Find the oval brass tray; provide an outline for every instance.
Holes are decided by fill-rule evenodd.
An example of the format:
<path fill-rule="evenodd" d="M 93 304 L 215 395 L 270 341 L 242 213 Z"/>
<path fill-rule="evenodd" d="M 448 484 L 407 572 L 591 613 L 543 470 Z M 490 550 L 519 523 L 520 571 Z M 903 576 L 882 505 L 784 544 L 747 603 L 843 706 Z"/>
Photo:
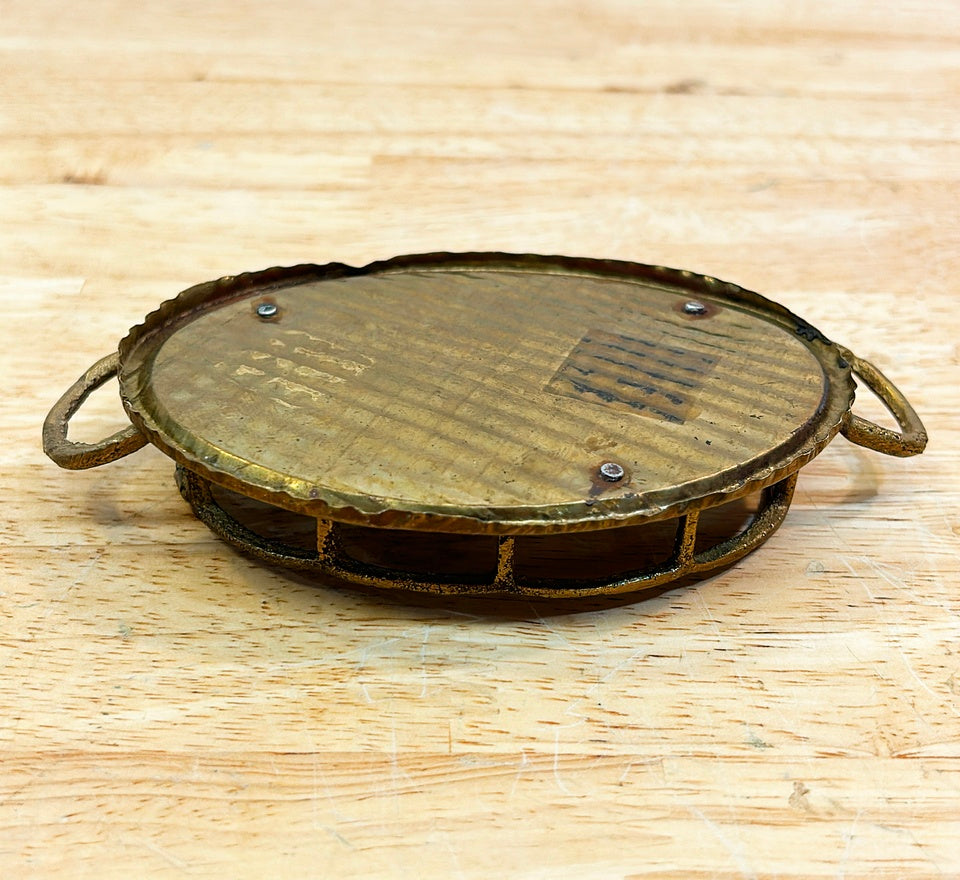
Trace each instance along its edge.
<path fill-rule="evenodd" d="M 61 467 L 84 468 L 114 460 L 150 442 L 177 461 L 180 489 L 200 518 L 230 543 L 269 561 L 326 572 L 351 582 L 427 591 L 571 596 L 628 591 L 730 563 L 762 543 L 781 523 L 799 470 L 839 432 L 862 446 L 902 457 L 923 451 L 927 434 L 909 403 L 879 371 L 779 305 L 730 283 L 684 271 L 616 261 L 483 253 L 411 255 L 356 268 L 339 264 L 271 269 L 194 286 L 159 307 L 121 341 L 118 352 L 98 362 L 55 404 L 44 426 L 44 449 Z M 608 575 L 550 579 L 518 574 L 514 563 L 518 542 L 546 535 L 629 527 L 675 518 L 677 533 L 668 557 L 655 566 Z M 445 576 L 439 563 L 415 572 L 360 560 L 346 551 L 339 534 L 344 526 L 498 538 L 488 571 Z M 95 445 L 69 441 L 68 421 L 91 390 L 116 374 L 131 427 Z M 221 489 L 317 520 L 313 546 L 294 546 L 245 526 L 216 499 Z M 705 549 L 697 539 L 698 513 L 762 489 L 760 506 L 747 529 Z M 899 422 L 899 433 L 852 414 L 856 374 L 876 393 Z"/>

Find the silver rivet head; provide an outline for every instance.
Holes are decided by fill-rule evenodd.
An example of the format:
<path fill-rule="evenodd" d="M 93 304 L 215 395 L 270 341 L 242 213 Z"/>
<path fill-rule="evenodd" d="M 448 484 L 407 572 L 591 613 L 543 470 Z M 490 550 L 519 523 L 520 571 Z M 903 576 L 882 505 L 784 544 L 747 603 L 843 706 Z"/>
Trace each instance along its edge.
<path fill-rule="evenodd" d="M 257 306 L 256 312 L 259 317 L 265 319 L 273 318 L 277 315 L 279 310 L 277 305 L 275 303 L 265 302 Z"/>
<path fill-rule="evenodd" d="M 684 313 L 691 315 L 704 315 L 707 311 L 707 306 L 701 302 L 692 300 L 686 302 L 683 306 Z"/>
<path fill-rule="evenodd" d="M 604 462 L 599 469 L 600 474 L 604 480 L 611 482 L 616 482 L 622 479 L 625 474 L 625 469 L 619 464 L 615 462 Z"/>

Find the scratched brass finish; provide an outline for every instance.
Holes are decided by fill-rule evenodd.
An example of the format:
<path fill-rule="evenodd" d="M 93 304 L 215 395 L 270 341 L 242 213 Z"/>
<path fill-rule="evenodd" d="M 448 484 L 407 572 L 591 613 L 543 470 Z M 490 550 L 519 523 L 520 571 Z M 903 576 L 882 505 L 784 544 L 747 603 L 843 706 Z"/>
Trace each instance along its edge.
<path fill-rule="evenodd" d="M 337 264 L 268 270 L 200 285 L 165 303 L 122 341 L 117 355 L 97 363 L 55 406 L 44 428 L 44 449 L 64 467 L 89 467 L 127 454 L 149 440 L 177 461 L 180 489 L 199 517 L 224 539 L 266 560 L 329 573 L 355 583 L 447 592 L 567 595 L 622 591 L 653 585 L 734 561 L 767 538 L 785 515 L 798 471 L 838 433 L 869 448 L 895 455 L 917 454 L 927 442 L 922 424 L 902 395 L 880 372 L 778 305 L 730 283 L 671 269 L 610 261 L 496 254 L 401 256 L 359 269 Z M 677 518 L 675 552 L 661 565 L 620 576 L 558 584 L 515 575 L 514 541 L 529 536 L 620 527 Z M 405 573 L 352 560 L 338 541 L 338 524 L 500 537 L 498 556 L 489 573 L 466 579 Z M 211 484 L 317 520 L 316 547 L 304 550 L 258 536 L 216 504 Z M 92 388 L 117 373 L 131 428 L 96 445 L 76 444 L 66 439 L 68 420 Z M 763 489 L 762 507 L 745 533 L 695 554 L 698 512 Z M 856 375 L 880 397 L 900 424 L 900 434 L 852 415 Z"/>
<path fill-rule="evenodd" d="M 308 268 L 197 288 L 137 329 L 123 343 L 122 393 L 133 421 L 153 442 L 208 479 L 314 516 L 362 524 L 473 533 L 515 534 L 610 527 L 653 516 L 676 516 L 684 506 L 777 481 L 816 453 L 839 429 L 854 392 L 850 374 L 832 345 L 758 303 L 734 300 L 721 282 L 690 284 L 681 273 L 626 274 L 618 267 L 581 261 L 463 258 L 409 265 L 394 263 L 361 274 Z M 604 461 L 621 463 L 627 476 L 614 484 L 595 478 Z M 694 292 L 712 308 L 706 316 L 687 316 L 681 308 Z M 266 300 L 279 307 L 277 319 L 259 320 L 255 308 Z"/>

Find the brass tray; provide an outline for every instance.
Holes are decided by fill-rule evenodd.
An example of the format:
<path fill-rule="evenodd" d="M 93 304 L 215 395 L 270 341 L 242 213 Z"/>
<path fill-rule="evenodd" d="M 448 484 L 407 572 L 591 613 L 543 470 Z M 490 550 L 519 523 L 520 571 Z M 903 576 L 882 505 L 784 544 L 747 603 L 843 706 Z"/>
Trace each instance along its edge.
<path fill-rule="evenodd" d="M 561 257 L 478 253 L 405 256 L 356 268 L 337 263 L 271 269 L 197 285 L 160 306 L 71 387 L 50 412 L 43 429 L 44 451 L 63 468 L 88 468 L 115 460 L 151 442 L 176 461 L 179 487 L 198 517 L 226 541 L 265 560 L 330 574 L 349 582 L 435 592 L 502 593 L 562 597 L 633 591 L 734 562 L 764 541 L 783 521 L 799 470 L 838 433 L 862 446 L 899 457 L 920 453 L 928 439 L 919 418 L 904 397 L 878 370 L 776 303 L 730 283 L 684 271 L 632 263 Z M 565 579 L 517 573 L 517 546 L 545 535 L 615 529 L 627 541 L 634 526 L 675 519 L 670 553 L 655 566 Z M 497 538 L 487 570 L 449 575 L 428 560 L 418 572 L 365 561 L 347 553 L 340 532 L 356 527 Z M 90 392 L 116 374 L 130 427 L 95 445 L 68 440 L 68 421 Z M 297 546 L 244 525 L 217 497 L 223 490 L 316 520 L 312 546 Z M 748 528 L 705 548 L 697 536 L 699 513 L 759 490 L 762 498 Z M 897 433 L 852 414 L 856 375 L 878 396 L 900 424 Z"/>

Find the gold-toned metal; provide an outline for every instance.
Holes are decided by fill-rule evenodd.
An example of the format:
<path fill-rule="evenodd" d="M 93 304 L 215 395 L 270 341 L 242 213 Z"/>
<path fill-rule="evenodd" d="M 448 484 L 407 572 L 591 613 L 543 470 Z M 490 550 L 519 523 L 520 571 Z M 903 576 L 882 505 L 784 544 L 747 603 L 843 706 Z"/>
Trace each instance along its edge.
<path fill-rule="evenodd" d="M 465 579 L 426 572 L 418 576 L 407 571 L 364 563 L 344 553 L 337 535 L 337 524 L 329 520 L 319 520 L 317 550 L 308 550 L 271 540 L 251 530 L 232 516 L 214 498 L 209 482 L 185 467 L 177 466 L 177 479 L 181 492 L 199 519 L 221 538 L 238 549 L 264 561 L 303 571 L 316 571 L 349 583 L 371 587 L 401 589 L 414 592 L 466 595 L 520 595 L 541 598 L 570 598 L 622 593 L 653 588 L 689 575 L 700 574 L 732 564 L 766 541 L 784 521 L 796 484 L 796 472 L 763 490 L 760 506 L 746 530 L 699 553 L 695 552 L 699 511 L 692 511 L 679 518 L 673 552 L 663 564 L 619 575 L 572 582 L 517 577 L 514 565 L 516 536 L 502 536 L 498 539 L 496 567 L 491 579 Z"/>
<path fill-rule="evenodd" d="M 98 443 L 90 444 L 71 441 L 67 437 L 69 421 L 89 395 L 107 381 L 117 375 L 119 367 L 119 355 L 115 352 L 96 362 L 71 386 L 49 412 L 43 426 L 42 436 L 44 452 L 60 466 L 67 469 L 85 469 L 100 466 L 135 452 L 147 443 L 147 439 L 132 425 L 122 429 Z"/>
<path fill-rule="evenodd" d="M 294 511 L 356 524 L 478 534 L 527 534 L 610 527 L 681 512 L 680 506 L 724 499 L 777 481 L 816 453 L 837 432 L 854 393 L 850 374 L 829 342 L 797 334 L 797 319 L 734 287 L 682 273 L 594 261 L 519 257 L 468 256 L 400 259 L 362 270 L 309 267 L 231 279 L 193 289 L 149 318 L 121 343 L 123 397 L 133 423 L 164 451 L 211 481 Z M 628 476 L 616 482 L 599 479 L 596 471 L 608 460 L 622 465 Z M 280 320 L 262 321 L 254 312 L 267 297 L 282 309 Z M 711 308 L 705 315 L 688 315 L 682 308 L 693 292 Z"/>
<path fill-rule="evenodd" d="M 625 591 L 655 585 L 732 562 L 765 540 L 783 520 L 798 471 L 839 432 L 861 445 L 894 455 L 916 455 L 927 442 L 921 421 L 899 391 L 882 374 L 781 306 L 735 285 L 673 269 L 612 261 L 502 254 L 432 254 L 401 257 L 356 269 L 339 264 L 274 269 L 198 285 L 159 307 L 120 343 L 119 352 L 92 368 L 52 410 L 44 429 L 44 448 L 57 462 L 74 468 L 104 463 L 150 441 L 177 461 L 180 489 L 200 519 L 225 540 L 265 560 L 327 573 L 355 583 L 439 592 L 566 596 Z M 560 583 L 517 574 L 515 551 L 525 536 L 613 529 L 677 518 L 675 545 L 669 560 L 648 569 Z M 467 578 L 400 571 L 351 559 L 339 538 L 340 525 L 500 537 L 490 570 Z M 258 535 L 217 504 L 211 485 L 317 520 L 316 547 L 304 549 Z M 90 390 L 116 373 L 132 428 L 92 447 L 66 441 L 66 423 Z M 712 547 L 697 549 L 698 513 L 762 489 L 763 501 L 749 529 Z M 856 374 L 881 398 L 900 424 L 899 434 L 852 415 Z"/>
<path fill-rule="evenodd" d="M 858 357 L 845 347 L 837 345 L 843 356 L 852 366 L 854 372 L 881 401 L 898 422 L 900 434 L 855 415 L 851 412 L 847 413 L 840 431 L 848 440 L 869 449 L 893 456 L 906 457 L 918 454 L 924 450 L 928 440 L 927 433 L 918 415 L 903 395 L 878 368 L 869 362 Z"/>

